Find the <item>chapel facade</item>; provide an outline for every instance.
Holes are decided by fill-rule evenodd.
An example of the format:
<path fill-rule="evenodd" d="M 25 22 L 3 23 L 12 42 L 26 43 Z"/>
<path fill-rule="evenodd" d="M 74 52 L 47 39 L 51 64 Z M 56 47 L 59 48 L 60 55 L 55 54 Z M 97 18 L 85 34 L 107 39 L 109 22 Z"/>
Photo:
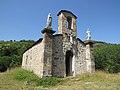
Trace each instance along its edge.
<path fill-rule="evenodd" d="M 41 38 L 37 41 L 30 47 L 24 52 L 23 57 L 22 64 L 22 68 L 26 69 L 27 70 L 32 71 L 40 77 L 59 77 L 74 76 L 74 77 L 83 73 L 89 72 L 90 73 L 95 72 L 95 67 L 94 58 L 92 52 L 93 44 L 91 40 L 89 39 L 83 42 L 81 39 L 77 38 L 77 27 L 76 23 L 77 17 L 71 12 L 66 10 L 62 10 L 57 14 L 58 18 L 58 34 L 55 34 L 54 36 L 55 31 L 53 30 L 51 26 L 50 27 L 46 27 L 42 30 L 41 31 L 43 34 L 43 38 Z"/>

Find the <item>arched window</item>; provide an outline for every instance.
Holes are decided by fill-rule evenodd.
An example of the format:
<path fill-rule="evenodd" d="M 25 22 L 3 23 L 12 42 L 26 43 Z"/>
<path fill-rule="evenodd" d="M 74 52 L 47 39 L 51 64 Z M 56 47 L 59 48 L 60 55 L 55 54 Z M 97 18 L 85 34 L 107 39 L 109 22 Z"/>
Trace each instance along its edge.
<path fill-rule="evenodd" d="M 67 21 L 66 24 L 68 29 L 71 29 L 72 22 L 72 18 L 71 17 L 67 17 Z"/>

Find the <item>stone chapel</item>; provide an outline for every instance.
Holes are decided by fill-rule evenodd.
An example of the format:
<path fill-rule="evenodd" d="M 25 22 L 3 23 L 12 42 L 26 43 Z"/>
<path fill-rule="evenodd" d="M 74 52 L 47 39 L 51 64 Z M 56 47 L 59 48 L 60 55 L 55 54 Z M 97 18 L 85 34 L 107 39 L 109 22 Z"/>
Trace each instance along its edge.
<path fill-rule="evenodd" d="M 43 34 L 43 38 L 41 38 L 37 41 L 30 47 L 24 52 L 23 57 L 22 64 L 22 68 L 33 72 L 40 77 L 61 77 L 72 76 L 74 77 L 83 73 L 89 72 L 90 73 L 95 72 L 95 67 L 94 58 L 92 54 L 93 42 L 89 39 L 85 40 L 87 41 L 82 41 L 81 39 L 77 38 L 77 27 L 76 23 L 77 17 L 71 12 L 66 10 L 62 10 L 57 14 L 58 18 L 58 34 L 55 34 L 54 36 L 55 31 L 52 29 L 51 25 L 49 25 L 42 30 L 41 31 Z M 50 24 L 52 23 L 47 22 Z"/>

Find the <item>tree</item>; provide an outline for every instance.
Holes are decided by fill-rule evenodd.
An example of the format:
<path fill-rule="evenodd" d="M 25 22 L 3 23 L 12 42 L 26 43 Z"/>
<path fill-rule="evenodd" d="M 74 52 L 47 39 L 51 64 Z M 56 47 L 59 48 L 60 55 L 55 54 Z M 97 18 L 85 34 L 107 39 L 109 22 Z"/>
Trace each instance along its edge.
<path fill-rule="evenodd" d="M 108 72 L 115 73 L 120 72 L 120 45 L 110 44 L 107 44 L 97 47 L 94 48 L 94 52 L 95 64 L 96 69 L 103 70 Z"/>

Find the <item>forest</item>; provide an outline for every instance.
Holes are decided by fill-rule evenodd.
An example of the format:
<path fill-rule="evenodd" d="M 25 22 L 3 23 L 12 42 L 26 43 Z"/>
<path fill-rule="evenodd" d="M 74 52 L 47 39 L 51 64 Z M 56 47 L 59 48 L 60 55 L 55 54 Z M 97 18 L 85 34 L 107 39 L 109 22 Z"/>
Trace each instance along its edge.
<path fill-rule="evenodd" d="M 116 73 L 120 72 L 120 44 L 113 44 L 101 42 L 96 42 L 93 49 L 93 52 L 95 60 L 95 66 L 96 70 L 98 70 L 105 71 L 111 73 Z"/>
<path fill-rule="evenodd" d="M 95 60 L 95 66 L 96 70 L 99 70 L 111 73 L 116 73 L 120 72 L 120 44 L 111 44 L 103 42 L 98 41 L 94 41 L 93 53 Z M 35 41 L 31 40 L 23 40 L 19 41 L 12 40 L 8 41 L 0 41 L 0 72 L 3 72 L 15 67 L 21 66 L 22 60 L 22 55 L 25 50 L 32 45 Z"/>
<path fill-rule="evenodd" d="M 3 72 L 10 69 L 21 65 L 22 61 L 22 55 L 25 50 L 32 45 L 35 41 L 31 40 L 26 40 L 16 41 L 11 40 L 9 41 L 0 41 L 0 72 Z"/>

